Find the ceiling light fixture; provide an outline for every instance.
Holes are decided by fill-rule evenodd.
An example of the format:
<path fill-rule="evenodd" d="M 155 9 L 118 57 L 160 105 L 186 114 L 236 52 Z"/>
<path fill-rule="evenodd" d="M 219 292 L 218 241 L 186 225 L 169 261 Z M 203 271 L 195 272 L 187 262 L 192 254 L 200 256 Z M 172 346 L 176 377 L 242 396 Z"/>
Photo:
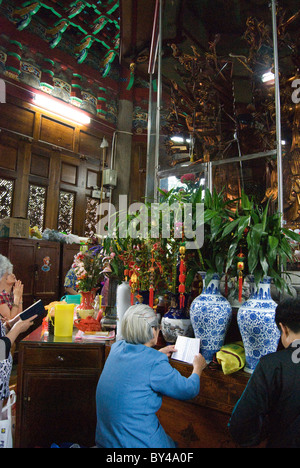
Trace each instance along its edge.
<path fill-rule="evenodd" d="M 272 81 L 274 81 L 275 77 L 274 73 L 273 73 L 271 71 L 264 73 L 262 76 L 262 80 L 264 83 L 268 83 Z"/>
<path fill-rule="evenodd" d="M 34 98 L 34 104 L 47 110 L 55 114 L 77 123 L 84 124 L 89 124 L 91 119 L 84 113 L 75 109 L 70 105 L 64 104 L 57 99 L 52 98 L 41 94 L 36 94 Z"/>

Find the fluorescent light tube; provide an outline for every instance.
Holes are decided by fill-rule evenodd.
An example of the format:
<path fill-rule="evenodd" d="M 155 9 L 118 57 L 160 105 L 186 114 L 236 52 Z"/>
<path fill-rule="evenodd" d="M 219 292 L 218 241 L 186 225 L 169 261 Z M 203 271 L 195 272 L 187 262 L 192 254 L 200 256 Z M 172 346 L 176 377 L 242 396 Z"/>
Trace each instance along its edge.
<path fill-rule="evenodd" d="M 73 106 L 66 104 L 64 104 L 57 99 L 51 98 L 47 96 L 40 94 L 36 94 L 34 99 L 34 103 L 38 106 L 43 108 L 55 114 L 66 118 L 66 119 L 74 121 L 78 123 L 85 124 L 90 124 L 90 118 L 85 114 L 73 108 Z"/>

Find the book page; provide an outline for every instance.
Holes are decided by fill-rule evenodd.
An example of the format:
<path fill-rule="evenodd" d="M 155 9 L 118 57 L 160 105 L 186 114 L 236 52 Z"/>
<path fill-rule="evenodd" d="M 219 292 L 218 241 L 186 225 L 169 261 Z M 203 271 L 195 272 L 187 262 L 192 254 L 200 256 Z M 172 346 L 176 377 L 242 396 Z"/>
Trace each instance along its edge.
<path fill-rule="evenodd" d="M 176 352 L 172 353 L 172 359 L 174 359 L 186 362 L 192 364 L 195 356 L 200 352 L 200 338 L 193 338 L 182 336 L 178 336 L 175 345 Z"/>

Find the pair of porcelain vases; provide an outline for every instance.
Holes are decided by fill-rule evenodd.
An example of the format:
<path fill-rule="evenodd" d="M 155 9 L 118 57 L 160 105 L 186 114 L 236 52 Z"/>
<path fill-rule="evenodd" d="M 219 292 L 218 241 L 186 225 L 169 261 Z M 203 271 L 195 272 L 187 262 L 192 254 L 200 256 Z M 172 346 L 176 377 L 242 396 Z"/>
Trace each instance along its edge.
<path fill-rule="evenodd" d="M 245 349 L 246 363 L 244 370 L 249 373 L 253 372 L 259 360 L 262 356 L 276 351 L 280 337 L 280 333 L 275 322 L 275 310 L 277 305 L 271 296 L 271 278 L 266 277 L 256 287 L 252 281 L 252 292 L 249 299 L 244 302 L 240 307 L 237 314 L 237 322 Z M 230 303 L 220 292 L 220 279 L 218 275 L 214 275 L 210 283 L 204 288 L 202 292 L 192 303 L 190 309 L 190 316 L 195 335 L 201 339 L 200 351 L 208 363 L 211 361 L 214 355 L 223 346 L 225 339 L 232 317 L 232 309 Z"/>
<path fill-rule="evenodd" d="M 194 336 L 200 339 L 200 352 L 209 363 L 223 345 L 232 317 L 232 309 L 230 303 L 220 292 L 220 279 L 219 275 L 215 275 L 199 296 L 194 299 L 190 307 L 190 320 L 186 317 L 179 317 L 171 308 L 162 320 L 162 331 L 166 342 L 176 342 L 176 334 L 182 334 L 186 336 Z M 238 311 L 237 320 L 245 350 L 246 362 L 244 370 L 249 373 L 253 372 L 259 360 L 262 356 L 276 351 L 280 337 L 280 333 L 275 322 L 275 310 L 277 305 L 271 296 L 271 278 L 267 277 L 260 282 L 257 287 L 253 284 L 251 297 L 242 304 Z M 129 305 L 130 291 L 129 285 L 124 282 L 117 288 L 117 330 L 119 330 L 123 316 Z M 202 274 L 203 284 L 205 284 L 205 274 Z M 120 330 L 116 336 L 120 338 Z"/>

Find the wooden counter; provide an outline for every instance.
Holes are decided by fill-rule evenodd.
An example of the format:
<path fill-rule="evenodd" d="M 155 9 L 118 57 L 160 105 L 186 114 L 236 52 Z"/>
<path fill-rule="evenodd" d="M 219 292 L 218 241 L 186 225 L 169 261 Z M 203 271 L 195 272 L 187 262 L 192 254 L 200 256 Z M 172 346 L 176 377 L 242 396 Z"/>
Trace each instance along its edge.
<path fill-rule="evenodd" d="M 96 413 L 95 396 L 97 383 L 110 349 L 110 344 L 75 340 L 75 335 L 69 339 L 43 335 L 41 326 L 19 343 L 17 391 L 17 407 L 15 441 L 15 447 L 50 447 L 52 443 L 60 444 L 64 442 L 76 443 L 88 447 L 94 446 L 95 442 Z M 227 424 L 233 408 L 243 391 L 250 376 L 242 371 L 226 376 L 221 371 L 207 368 L 203 373 L 201 379 L 200 394 L 193 400 L 185 402 L 164 397 L 162 406 L 158 413 L 158 417 L 167 433 L 179 443 L 179 448 L 226 447 L 235 447 L 227 431 Z M 183 375 L 188 376 L 192 373 L 192 366 L 171 359 L 170 363 Z"/>
<path fill-rule="evenodd" d="M 163 404 L 157 414 L 160 421 L 165 430 L 178 444 L 178 448 L 233 448 L 238 447 L 232 440 L 227 428 L 228 422 L 233 409 L 236 403 L 242 394 L 248 382 L 250 375 L 242 371 L 237 372 L 229 375 L 224 375 L 220 369 L 209 367 L 203 371 L 201 376 L 200 389 L 199 395 L 195 399 L 187 401 L 181 401 L 166 397 L 163 397 Z M 183 375 L 187 377 L 192 373 L 192 365 L 170 359 L 170 364 L 175 368 Z M 105 358 L 107 358 L 111 345 L 107 345 L 105 351 Z"/>
<path fill-rule="evenodd" d="M 158 413 L 158 417 L 165 430 L 178 444 L 179 448 L 232 448 L 237 446 L 232 440 L 227 428 L 228 421 L 235 404 L 240 397 L 249 379 L 249 374 L 241 371 L 228 375 L 224 375 L 222 371 L 218 369 L 206 368 L 201 375 L 200 388 L 200 393 L 195 399 L 187 401 L 178 401 L 164 396 L 162 406 Z M 170 363 L 174 367 L 183 375 L 187 377 L 191 374 L 193 366 L 170 359 Z"/>

